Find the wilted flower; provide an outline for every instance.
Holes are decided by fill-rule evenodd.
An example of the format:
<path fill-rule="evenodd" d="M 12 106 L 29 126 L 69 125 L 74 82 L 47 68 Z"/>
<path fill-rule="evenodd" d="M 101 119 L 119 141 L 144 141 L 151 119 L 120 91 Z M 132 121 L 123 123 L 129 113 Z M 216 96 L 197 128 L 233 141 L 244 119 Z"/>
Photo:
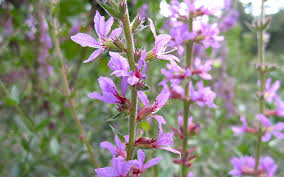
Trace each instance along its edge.
<path fill-rule="evenodd" d="M 111 17 L 106 21 L 105 22 L 105 17 L 100 15 L 99 11 L 96 11 L 96 14 L 94 18 L 94 26 L 97 34 L 99 38 L 99 41 L 95 40 L 94 38 L 87 34 L 81 33 L 77 33 L 76 35 L 72 36 L 71 37 L 72 40 L 77 43 L 84 47 L 89 46 L 87 47 L 97 48 L 90 56 L 87 60 L 84 61 L 84 63 L 90 62 L 100 55 L 104 50 L 106 50 L 105 42 L 112 39 L 117 37 L 121 34 L 122 30 L 122 28 L 117 28 L 112 31 L 110 35 L 107 34 L 109 34 L 114 21 L 113 17 Z"/>

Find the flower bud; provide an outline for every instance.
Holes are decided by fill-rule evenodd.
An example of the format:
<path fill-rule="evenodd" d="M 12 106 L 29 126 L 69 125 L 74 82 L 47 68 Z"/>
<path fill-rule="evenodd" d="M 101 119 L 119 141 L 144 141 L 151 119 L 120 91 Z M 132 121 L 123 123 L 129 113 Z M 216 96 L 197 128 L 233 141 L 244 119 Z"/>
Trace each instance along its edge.
<path fill-rule="evenodd" d="M 117 2 L 113 0 L 111 0 L 107 3 L 110 5 L 107 5 L 99 1 L 97 1 L 100 6 L 111 16 L 118 19 L 122 19 L 123 17 L 120 12 L 119 10 L 119 6 Z"/>
<path fill-rule="evenodd" d="M 123 52 L 123 49 L 120 48 L 116 45 L 115 44 L 114 40 L 108 40 L 103 42 L 103 46 L 108 50 L 112 52 Z"/>
<path fill-rule="evenodd" d="M 133 33 L 135 33 L 143 29 L 143 24 L 145 20 L 145 18 L 140 18 L 142 17 L 138 14 L 132 22 L 131 25 L 131 29 Z"/>
<path fill-rule="evenodd" d="M 148 62 L 154 61 L 155 58 L 156 60 L 156 56 L 154 51 L 152 50 L 148 52 L 147 53 L 145 61 Z"/>
<path fill-rule="evenodd" d="M 143 108 L 138 114 L 136 120 L 137 121 L 141 121 L 147 118 L 152 114 L 153 110 L 152 106 L 150 106 Z"/>
<path fill-rule="evenodd" d="M 137 147 L 142 148 L 153 148 L 153 144 L 158 140 L 152 138 L 146 137 L 142 137 L 136 140 L 134 145 Z"/>
<path fill-rule="evenodd" d="M 125 50 L 125 48 L 124 44 L 120 39 L 116 38 L 117 39 L 113 39 L 113 44 L 117 47 L 122 50 Z"/>

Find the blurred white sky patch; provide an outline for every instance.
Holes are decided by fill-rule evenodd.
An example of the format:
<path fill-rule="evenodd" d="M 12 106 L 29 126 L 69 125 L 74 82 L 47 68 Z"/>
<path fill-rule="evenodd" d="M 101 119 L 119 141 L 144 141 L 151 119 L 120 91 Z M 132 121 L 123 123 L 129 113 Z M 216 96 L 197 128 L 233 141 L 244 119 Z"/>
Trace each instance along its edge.
<path fill-rule="evenodd" d="M 274 14 L 278 12 L 280 11 L 278 10 L 284 9 L 284 0 L 267 0 L 265 3 L 265 14 L 270 15 L 270 14 Z M 245 11 L 247 13 L 251 14 L 255 16 L 258 16 L 260 14 L 261 0 L 240 0 L 243 4 L 248 5 L 250 2 L 251 4 L 251 6 L 246 8 Z"/>
<path fill-rule="evenodd" d="M 284 9 L 284 0 L 267 0 L 265 3 L 265 14 L 269 15 L 272 14 L 279 12 L 279 10 Z M 241 0 L 239 1 L 248 7 L 245 10 L 246 13 L 251 14 L 255 16 L 258 16 L 260 13 L 261 0 Z M 224 0 L 198 0 L 197 3 L 197 7 L 204 5 L 205 7 L 209 7 L 211 10 L 212 8 L 221 9 L 224 5 Z M 160 8 L 161 10 L 160 12 L 163 16 L 168 17 L 171 13 L 168 8 L 169 6 L 169 4 L 164 0 L 162 0 L 160 4 Z M 221 10 L 218 10 L 217 15 L 221 14 Z M 247 5 L 251 3 L 251 6 L 247 6 Z M 186 7 L 186 5 L 184 2 L 184 6 Z M 181 9 L 181 13 L 183 10 L 184 9 Z"/>

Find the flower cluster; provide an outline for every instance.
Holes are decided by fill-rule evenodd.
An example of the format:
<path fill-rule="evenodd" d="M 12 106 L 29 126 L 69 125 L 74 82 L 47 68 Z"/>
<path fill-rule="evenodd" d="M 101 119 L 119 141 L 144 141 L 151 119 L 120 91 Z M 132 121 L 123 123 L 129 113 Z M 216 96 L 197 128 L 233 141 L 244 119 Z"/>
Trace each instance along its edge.
<path fill-rule="evenodd" d="M 129 50 L 125 46 L 129 44 L 124 42 L 125 38 L 129 37 L 123 24 L 125 21 L 125 15 L 116 18 L 121 21 L 121 27 L 112 30 L 112 26 L 115 18 L 111 17 L 106 21 L 104 17 L 97 11 L 94 18 L 94 26 L 98 39 L 94 38 L 88 34 L 80 33 L 72 35 L 70 39 L 84 47 L 91 47 L 96 49 L 84 63 L 90 62 L 99 56 L 103 52 L 108 51 L 110 58 L 108 62 L 108 66 L 111 72 L 109 77 L 99 77 L 98 81 L 102 92 L 95 91 L 88 94 L 89 98 L 103 101 L 105 103 L 117 105 L 117 110 L 130 120 L 132 115 L 136 115 L 134 124 L 138 124 L 144 120 L 154 118 L 158 123 L 159 133 L 157 137 L 153 137 L 135 136 L 138 132 L 134 126 L 134 135 L 129 134 L 122 138 L 116 133 L 115 139 L 116 147 L 109 142 L 105 141 L 100 144 L 101 148 L 109 150 L 113 156 L 111 162 L 113 167 L 98 168 L 95 171 L 99 177 L 111 177 L 115 176 L 124 177 L 129 175 L 133 177 L 137 177 L 143 174 L 146 169 L 158 163 L 163 158 L 159 157 L 150 160 L 145 164 L 145 153 L 139 148 L 148 149 L 163 149 L 180 155 L 180 152 L 172 148 L 173 144 L 173 133 L 170 132 L 164 133 L 162 126 L 166 124 L 165 119 L 156 113 L 167 103 L 170 96 L 170 92 L 164 88 L 151 105 L 145 92 L 149 87 L 145 84 L 147 77 L 147 62 L 160 59 L 170 61 L 171 65 L 178 67 L 177 63 L 179 59 L 167 51 L 167 45 L 172 36 L 165 34 L 157 34 L 153 21 L 149 18 L 150 27 L 155 39 L 155 47 L 147 53 L 145 49 L 136 49 L 134 59 L 135 67 L 129 56 Z M 127 88 L 131 89 L 131 94 L 134 91 L 144 107 L 136 110 L 136 103 L 132 103 L 133 99 L 127 98 Z M 131 145 L 137 150 L 137 160 L 128 157 L 133 155 L 128 152 Z M 110 78 L 114 76 L 121 81 L 120 88 L 117 87 L 115 82 Z M 200 70 L 207 72 L 207 68 L 200 67 Z M 120 4 L 119 8 L 125 7 L 124 2 Z M 132 145 L 130 136 L 134 137 L 134 141 Z M 141 23 L 145 20 L 140 18 L 139 23 Z M 137 17 L 132 24 L 136 24 Z M 123 36 L 122 31 L 125 31 Z M 132 97 L 136 95 L 131 95 Z"/>

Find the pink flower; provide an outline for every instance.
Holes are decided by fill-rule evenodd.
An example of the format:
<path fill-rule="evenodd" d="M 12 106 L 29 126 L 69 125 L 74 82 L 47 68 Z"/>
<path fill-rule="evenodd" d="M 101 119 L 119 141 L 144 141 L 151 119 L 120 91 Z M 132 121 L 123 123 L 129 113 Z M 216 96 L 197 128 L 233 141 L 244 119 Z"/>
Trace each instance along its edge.
<path fill-rule="evenodd" d="M 203 81 L 201 81 L 197 83 L 197 90 L 196 92 L 191 84 L 190 89 L 191 100 L 197 103 L 197 105 L 201 106 L 202 107 L 206 105 L 209 107 L 216 108 L 218 107 L 214 104 L 214 100 L 216 96 L 216 95 L 211 89 L 210 87 L 204 87 L 203 85 Z"/>
<path fill-rule="evenodd" d="M 169 54 L 166 51 L 165 53 L 166 47 L 166 46 L 169 42 L 171 40 L 171 36 L 166 34 L 163 34 L 157 35 L 155 27 L 153 22 L 149 17 L 148 19 L 150 23 L 150 28 L 155 38 L 155 46 L 153 50 L 152 49 L 154 56 L 155 54 L 155 58 L 166 60 L 168 60 L 172 63 L 171 64 L 178 66 L 176 67 L 179 67 L 176 63 L 175 61 L 180 61 L 176 56 Z"/>
<path fill-rule="evenodd" d="M 124 158 L 125 160 L 127 153 L 126 155 L 125 148 L 126 147 L 125 144 L 122 143 L 116 135 L 115 137 L 116 147 L 111 144 L 110 142 L 106 141 L 100 143 L 101 148 L 109 150 L 114 156 L 120 156 Z"/>
<path fill-rule="evenodd" d="M 162 158 L 160 157 L 155 158 L 150 160 L 146 163 L 144 164 L 145 159 L 145 155 L 143 151 L 140 148 L 137 152 L 137 160 L 134 166 L 133 168 L 132 166 L 133 177 L 138 177 L 138 176 L 143 174 L 146 169 L 158 164 L 161 159 L 162 161 Z"/>
<path fill-rule="evenodd" d="M 202 78 L 206 80 L 211 80 L 212 78 L 213 77 L 209 74 L 207 72 L 211 70 L 211 67 L 213 63 L 211 60 L 207 61 L 203 64 L 202 64 L 200 59 L 199 58 L 195 58 L 194 64 L 195 68 L 195 70 L 192 70 L 192 74 L 197 74 Z"/>
<path fill-rule="evenodd" d="M 121 111 L 122 111 L 123 108 L 129 108 L 130 104 L 130 102 L 125 96 L 126 91 L 128 86 L 127 81 L 125 78 L 123 79 L 121 84 L 122 96 L 120 95 L 119 94 L 115 84 L 114 83 L 110 78 L 106 77 L 101 77 L 98 79 L 102 92 L 102 94 L 98 93 L 100 92 L 95 91 L 89 94 L 88 95 L 89 98 L 96 99 L 104 101 L 104 103 L 117 104 L 119 104 L 118 110 Z"/>
<path fill-rule="evenodd" d="M 126 161 L 121 157 L 117 157 L 119 158 L 113 158 L 112 161 L 112 167 L 108 167 L 95 169 L 96 174 L 97 172 L 98 177 L 127 177 L 129 172 L 131 168 L 135 163 L 135 160 Z"/>
<path fill-rule="evenodd" d="M 266 81 L 265 87 L 265 91 L 264 96 L 266 100 L 270 103 L 277 97 L 277 92 L 280 87 L 280 81 L 278 80 L 273 84 L 271 86 L 271 80 L 273 79 L 269 78 Z"/>
<path fill-rule="evenodd" d="M 265 142 L 269 141 L 271 138 L 272 134 L 279 139 L 284 139 L 284 133 L 281 132 L 284 130 L 284 122 L 277 123 L 276 125 L 272 125 L 272 124 L 268 118 L 261 114 L 259 114 L 257 115 L 258 119 L 266 129 L 265 134 L 262 138 L 262 141 Z"/>
<path fill-rule="evenodd" d="M 94 38 L 87 34 L 82 33 L 78 33 L 75 35 L 71 36 L 71 39 L 75 42 L 79 44 L 83 47 L 89 46 L 87 47 L 97 48 L 89 57 L 88 59 L 83 62 L 85 63 L 90 62 L 100 55 L 106 48 L 104 45 L 105 41 L 110 40 L 117 37 L 121 34 L 122 30 L 122 28 L 117 28 L 112 31 L 110 35 L 107 34 L 109 34 L 114 21 L 113 17 L 111 17 L 106 21 L 105 22 L 105 17 L 100 15 L 99 11 L 96 11 L 96 14 L 94 18 L 94 27 L 99 38 L 99 41 L 95 40 Z"/>

